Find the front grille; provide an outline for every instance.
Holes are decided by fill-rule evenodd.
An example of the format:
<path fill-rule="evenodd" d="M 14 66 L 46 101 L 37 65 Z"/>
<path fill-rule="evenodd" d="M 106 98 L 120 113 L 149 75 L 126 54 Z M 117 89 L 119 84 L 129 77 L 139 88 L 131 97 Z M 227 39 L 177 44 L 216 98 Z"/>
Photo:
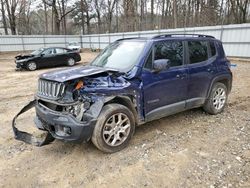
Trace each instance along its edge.
<path fill-rule="evenodd" d="M 37 94 L 40 96 L 53 99 L 57 99 L 63 96 L 65 89 L 65 85 L 62 83 L 50 81 L 45 80 L 41 79 L 39 79 L 38 84 L 38 90 Z"/>

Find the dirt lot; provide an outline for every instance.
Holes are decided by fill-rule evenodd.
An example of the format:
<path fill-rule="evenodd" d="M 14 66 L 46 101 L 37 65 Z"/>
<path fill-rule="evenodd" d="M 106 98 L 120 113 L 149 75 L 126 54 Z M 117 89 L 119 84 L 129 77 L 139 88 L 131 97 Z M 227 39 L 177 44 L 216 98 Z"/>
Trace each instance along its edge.
<path fill-rule="evenodd" d="M 250 75 L 250 62 L 232 61 L 238 65 L 233 69 L 234 75 L 233 89 L 228 104 L 223 114 L 215 116 L 207 115 L 200 109 L 196 109 L 165 118 L 137 127 L 136 132 L 128 148 L 115 154 L 105 154 L 97 150 L 91 143 L 79 144 L 73 144 L 56 141 L 50 145 L 39 148 L 14 140 L 11 125 L 11 121 L 14 115 L 29 101 L 33 99 L 33 95 L 36 90 L 38 75 L 49 70 L 47 69 L 31 72 L 24 71 L 20 72 L 14 72 L 13 54 L 0 54 L 0 157 L 0 187 L 210 187 L 250 187 Z M 21 128 L 34 127 L 33 119 L 34 111 L 22 117 L 19 122 Z M 91 53 L 82 53 L 82 63 L 90 60 L 97 54 Z"/>

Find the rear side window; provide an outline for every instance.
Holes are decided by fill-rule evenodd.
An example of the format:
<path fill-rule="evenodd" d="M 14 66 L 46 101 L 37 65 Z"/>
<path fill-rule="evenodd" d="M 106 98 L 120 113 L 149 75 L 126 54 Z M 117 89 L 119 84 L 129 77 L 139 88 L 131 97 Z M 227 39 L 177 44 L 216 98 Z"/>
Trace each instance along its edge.
<path fill-rule="evenodd" d="M 214 56 L 216 55 L 216 50 L 214 42 L 209 42 L 210 47 L 211 51 L 211 55 Z"/>
<path fill-rule="evenodd" d="M 205 41 L 188 41 L 189 54 L 190 60 L 190 64 L 199 63 L 207 60 L 208 58 L 207 46 L 207 42 Z"/>
<path fill-rule="evenodd" d="M 64 49 L 60 48 L 56 48 L 56 54 L 66 53 L 67 51 Z"/>
<path fill-rule="evenodd" d="M 162 42 L 155 45 L 155 51 L 154 60 L 163 59 L 169 59 L 170 61 L 170 66 L 173 67 L 182 65 L 183 59 L 183 47 L 182 42 L 178 41 L 164 41 L 166 42 Z"/>

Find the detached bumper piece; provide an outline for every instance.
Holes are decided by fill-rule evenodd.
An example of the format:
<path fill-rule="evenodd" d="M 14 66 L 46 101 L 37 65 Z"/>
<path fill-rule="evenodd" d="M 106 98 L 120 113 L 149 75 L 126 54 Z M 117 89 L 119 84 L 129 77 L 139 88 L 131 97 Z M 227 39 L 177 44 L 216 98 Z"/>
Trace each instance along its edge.
<path fill-rule="evenodd" d="M 16 128 L 16 120 L 18 117 L 20 115 L 34 107 L 35 107 L 36 103 L 36 100 L 34 100 L 30 102 L 20 110 L 20 112 L 13 118 L 12 125 L 13 130 L 15 138 L 16 139 L 35 146 L 40 146 L 38 147 L 45 145 L 49 144 L 49 143 L 54 141 L 55 138 L 47 131 L 46 131 L 38 137 L 36 137 L 29 133 L 21 131 Z"/>
<path fill-rule="evenodd" d="M 44 129 L 50 132 L 51 135 L 55 138 L 60 140 L 73 142 L 78 143 L 80 143 L 84 141 L 88 141 L 91 137 L 96 120 L 92 117 L 87 117 L 89 116 L 84 115 L 84 121 L 80 122 L 76 120 L 73 116 L 68 114 L 64 114 L 60 112 L 53 111 L 38 102 L 36 105 L 36 113 L 37 115 L 36 124 L 39 129 Z"/>

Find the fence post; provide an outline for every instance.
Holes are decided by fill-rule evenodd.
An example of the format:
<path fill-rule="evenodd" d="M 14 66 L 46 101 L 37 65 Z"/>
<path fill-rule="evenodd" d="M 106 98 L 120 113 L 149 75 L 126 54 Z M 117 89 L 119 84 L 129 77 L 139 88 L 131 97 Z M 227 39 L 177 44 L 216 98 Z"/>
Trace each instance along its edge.
<path fill-rule="evenodd" d="M 79 38 L 80 36 L 80 42 L 81 48 L 83 48 L 82 39 L 82 35 L 80 34 Z"/>
<path fill-rule="evenodd" d="M 25 46 L 24 42 L 23 35 L 21 35 L 21 39 L 22 43 L 23 53 L 25 50 Z"/>
<path fill-rule="evenodd" d="M 90 49 L 92 49 L 91 40 L 91 35 L 87 35 L 89 36 L 89 41 Z"/>
<path fill-rule="evenodd" d="M 100 45 L 101 47 L 100 42 L 100 32 L 98 35 L 98 40 L 99 48 L 99 52 L 101 48 Z"/>
<path fill-rule="evenodd" d="M 46 47 L 45 35 L 43 35 L 43 39 L 44 47 Z"/>
<path fill-rule="evenodd" d="M 66 43 L 67 39 L 66 41 L 66 35 L 64 35 L 65 47 L 66 49 L 67 45 Z"/>
<path fill-rule="evenodd" d="M 221 41 L 222 41 L 224 28 L 223 29 L 223 25 L 221 25 L 220 40 Z"/>

